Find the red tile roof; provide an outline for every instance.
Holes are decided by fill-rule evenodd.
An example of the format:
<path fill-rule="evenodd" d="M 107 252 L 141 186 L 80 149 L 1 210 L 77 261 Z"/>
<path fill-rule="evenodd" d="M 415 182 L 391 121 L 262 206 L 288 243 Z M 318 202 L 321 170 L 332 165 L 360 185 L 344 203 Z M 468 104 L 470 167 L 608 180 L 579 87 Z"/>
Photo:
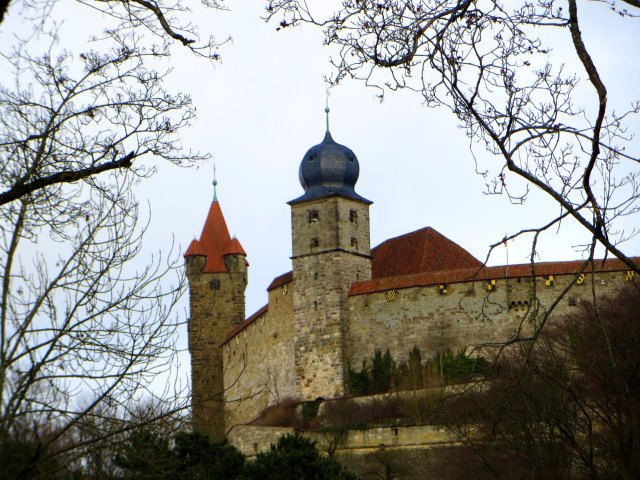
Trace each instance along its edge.
<path fill-rule="evenodd" d="M 226 250 L 226 254 L 246 255 L 246 253 L 241 245 L 239 241 L 236 237 L 233 237 L 228 245 Z"/>
<path fill-rule="evenodd" d="M 371 253 L 373 257 L 372 264 L 372 279 L 407 275 L 442 270 L 451 270 L 465 268 L 480 268 L 482 263 L 461 247 L 445 237 L 431 227 L 427 227 L 422 229 L 387 240 L 373 249 Z M 268 287 L 267 292 L 292 281 L 293 277 L 290 271 L 275 278 Z"/>
<path fill-rule="evenodd" d="M 482 263 L 461 247 L 430 227 L 427 227 L 416 231 L 387 240 L 373 249 L 371 253 L 373 257 L 372 268 L 372 279 L 410 275 L 439 271 L 472 268 L 480 268 Z"/>
<path fill-rule="evenodd" d="M 428 272 L 410 275 L 381 278 L 355 283 L 350 287 L 349 296 L 389 290 L 407 288 L 417 286 L 424 286 L 496 279 L 538 276 L 573 274 L 578 273 L 584 267 L 585 261 L 577 261 L 536 263 L 533 267 L 530 263 L 516 265 L 473 268 Z M 625 271 L 630 268 L 618 259 L 610 259 L 605 261 L 599 260 L 594 261 L 594 271 L 599 272 Z M 640 257 L 633 257 L 633 261 L 640 264 Z M 588 265 L 584 272 L 590 272 L 592 268 Z"/>
<path fill-rule="evenodd" d="M 585 261 L 550 262 L 504 266 L 486 267 L 467 251 L 432 228 L 428 227 L 387 240 L 372 250 L 372 279 L 352 284 L 349 292 L 350 296 L 389 290 L 423 286 L 523 277 L 571 274 L 579 272 L 584 266 Z M 615 271 L 625 271 L 629 268 L 617 258 L 604 261 L 596 260 L 593 267 L 596 272 Z M 223 343 L 227 342 L 268 311 L 268 305 L 266 305 L 230 331 Z M 293 273 L 289 271 L 275 278 L 268 287 L 267 292 L 293 281 Z M 640 264 L 640 257 L 633 257 L 633 261 Z M 584 271 L 592 271 L 589 265 Z"/>
<path fill-rule="evenodd" d="M 270 291 L 283 285 L 289 283 L 293 280 L 293 275 L 292 271 L 290 271 L 286 273 L 279 276 L 275 278 L 267 288 L 267 291 Z"/>
<path fill-rule="evenodd" d="M 268 304 L 267 304 L 245 320 L 231 329 L 228 333 L 225 339 L 222 343 L 222 346 L 234 337 L 239 333 L 250 325 L 256 320 L 258 319 L 268 311 Z"/>
<path fill-rule="evenodd" d="M 203 272 L 212 273 L 227 272 L 228 270 L 223 259 L 225 255 L 246 255 L 246 254 L 239 241 L 235 238 L 230 237 L 227 226 L 218 201 L 214 200 L 211 205 L 199 240 L 193 240 L 184 254 L 185 257 L 194 256 L 206 256 Z"/>

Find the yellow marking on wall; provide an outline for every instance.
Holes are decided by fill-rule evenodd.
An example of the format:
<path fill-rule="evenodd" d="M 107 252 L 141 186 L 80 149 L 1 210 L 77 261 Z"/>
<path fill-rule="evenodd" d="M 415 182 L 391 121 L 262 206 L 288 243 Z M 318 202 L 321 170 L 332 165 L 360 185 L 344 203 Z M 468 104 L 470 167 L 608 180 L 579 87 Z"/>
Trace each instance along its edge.
<path fill-rule="evenodd" d="M 390 302 L 395 301 L 397 298 L 397 291 L 395 290 L 388 290 L 386 293 L 387 301 Z"/>
<path fill-rule="evenodd" d="M 553 275 L 549 275 L 545 281 L 545 286 L 553 286 L 554 281 L 554 277 Z"/>
<path fill-rule="evenodd" d="M 496 280 L 494 279 L 490 280 L 487 280 L 487 291 L 491 291 L 495 290 L 496 286 Z"/>
<path fill-rule="evenodd" d="M 576 281 L 577 286 L 578 285 L 582 285 L 583 284 L 585 279 L 585 276 L 582 272 L 578 277 Z"/>
<path fill-rule="evenodd" d="M 634 277 L 635 272 L 631 270 L 627 271 L 626 270 L 625 281 L 632 281 Z"/>

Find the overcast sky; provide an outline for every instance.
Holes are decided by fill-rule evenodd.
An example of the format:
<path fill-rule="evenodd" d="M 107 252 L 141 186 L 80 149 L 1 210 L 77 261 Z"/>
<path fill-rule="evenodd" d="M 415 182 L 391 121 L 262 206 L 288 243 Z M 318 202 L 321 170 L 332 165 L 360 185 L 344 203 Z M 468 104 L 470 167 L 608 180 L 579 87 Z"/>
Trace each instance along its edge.
<path fill-rule="evenodd" d="M 274 25 L 262 22 L 264 2 L 256 0 L 227 1 L 230 12 L 210 12 L 197 17 L 203 31 L 212 30 L 220 40 L 230 35 L 234 41 L 221 48 L 222 62 L 214 66 L 175 47 L 170 90 L 191 93 L 198 115 L 197 124 L 182 136 L 186 145 L 212 153 L 218 173 L 218 197 L 232 235 L 237 236 L 247 253 L 250 265 L 247 295 L 247 316 L 266 303 L 266 287 L 274 277 L 291 269 L 290 209 L 286 202 L 302 194 L 297 168 L 305 152 L 324 138 L 325 75 L 331 72 L 328 59 L 332 51 L 322 45 L 321 31 L 304 28 L 289 28 L 277 33 Z M 381 104 L 376 98 L 376 91 L 350 81 L 330 90 L 331 130 L 334 139 L 352 149 L 360 161 L 360 177 L 355 191 L 374 202 L 371 208 L 371 238 L 373 247 L 388 238 L 430 225 L 483 261 L 489 245 L 518 230 L 543 225 L 557 212 L 557 207 L 538 192 L 532 192 L 526 206 L 512 206 L 507 198 L 483 195 L 485 180 L 475 173 L 467 139 L 450 112 L 422 107 L 420 97 L 409 93 L 390 93 Z M 150 234 L 145 241 L 148 251 L 169 248 L 173 237 L 183 251 L 199 235 L 212 198 L 212 163 L 196 170 L 161 167 L 158 175 L 141 185 L 139 195 L 150 200 L 152 220 Z M 611 100 L 625 106 L 634 98 L 640 98 L 640 60 L 637 53 L 639 20 L 622 22 L 603 5 L 579 2 L 593 10 L 583 28 L 587 33 L 587 44 L 596 62 L 602 62 Z M 539 247 L 541 261 L 580 259 L 574 246 L 588 242 L 588 237 L 569 220 L 557 235 L 555 231 L 542 237 Z M 530 242 L 519 240 L 509 244 L 509 263 L 528 262 Z M 82 16 L 76 4 L 67 4 L 68 26 Z M 503 264 L 507 261 L 504 247 L 491 256 L 490 264 Z M 636 238 L 624 248 L 627 253 L 640 255 L 640 238 Z M 101 28 L 93 16 L 86 28 Z M 562 58 L 562 49 L 555 49 L 554 60 Z M 628 220 L 630 226 L 640 224 L 637 218 Z M 518 180 L 508 177 L 511 186 Z"/>

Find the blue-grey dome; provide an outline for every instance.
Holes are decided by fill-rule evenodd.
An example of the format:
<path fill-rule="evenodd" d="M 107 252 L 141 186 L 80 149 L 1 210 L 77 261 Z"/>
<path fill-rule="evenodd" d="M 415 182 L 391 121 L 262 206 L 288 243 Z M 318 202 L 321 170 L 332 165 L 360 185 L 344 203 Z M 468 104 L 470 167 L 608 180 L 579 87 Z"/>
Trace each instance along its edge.
<path fill-rule="evenodd" d="M 335 142 L 328 130 L 321 143 L 310 148 L 304 156 L 299 169 L 299 180 L 305 191 L 304 195 L 289 202 L 291 204 L 336 195 L 348 197 L 368 203 L 372 202 L 357 194 L 354 189 L 359 176 L 359 166 L 358 159 L 351 149 Z"/>

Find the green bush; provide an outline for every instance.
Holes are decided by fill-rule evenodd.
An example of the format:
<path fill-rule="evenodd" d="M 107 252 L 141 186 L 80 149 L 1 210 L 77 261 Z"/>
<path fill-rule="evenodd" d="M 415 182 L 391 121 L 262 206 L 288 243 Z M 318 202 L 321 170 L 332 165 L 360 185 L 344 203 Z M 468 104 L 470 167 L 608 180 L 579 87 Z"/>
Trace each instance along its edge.
<path fill-rule="evenodd" d="M 303 426 L 305 428 L 309 428 L 313 425 L 313 420 L 317 418 L 319 407 L 322 402 L 321 398 L 316 400 L 302 402 L 301 407 L 301 411 Z"/>
<path fill-rule="evenodd" d="M 369 371 L 366 365 L 366 361 L 363 361 L 361 370 L 359 372 L 354 370 L 349 366 L 347 380 L 347 387 L 352 396 L 362 396 L 369 395 L 372 389 L 369 378 Z"/>
<path fill-rule="evenodd" d="M 434 358 L 423 361 L 420 349 L 415 345 L 409 352 L 408 359 L 397 364 L 388 350 L 383 354 L 381 350 L 375 349 L 370 368 L 364 360 L 360 372 L 348 367 L 347 386 L 350 394 L 354 396 L 366 396 L 393 391 L 414 390 L 447 384 L 469 381 L 476 375 L 486 373 L 489 366 L 483 357 L 471 357 L 466 354 L 465 349 L 461 349 L 455 354 L 449 350 L 442 353 L 436 353 Z"/>
<path fill-rule="evenodd" d="M 396 364 L 388 350 L 383 354 L 381 350 L 375 349 L 374 355 L 371 368 L 367 367 L 366 361 L 363 361 L 362 367 L 359 372 L 355 371 L 349 366 L 347 380 L 347 385 L 351 394 L 355 396 L 362 396 L 388 392 L 396 382 L 397 378 L 397 373 Z"/>
<path fill-rule="evenodd" d="M 171 438 L 148 429 L 133 431 L 115 458 L 114 463 L 122 472 L 121 478 L 129 480 L 217 480 L 236 479 L 244 465 L 244 457 L 237 449 L 226 442 L 211 444 L 206 436 L 193 432 L 179 432 Z"/>
<path fill-rule="evenodd" d="M 470 381 L 476 374 L 485 373 L 487 369 L 487 363 L 485 359 L 481 357 L 473 357 L 467 356 L 464 349 L 460 349 L 456 355 L 448 349 L 443 353 L 436 355 L 433 361 L 433 370 L 435 374 L 440 374 L 443 380 L 448 383 Z"/>
<path fill-rule="evenodd" d="M 276 446 L 272 445 L 270 451 L 258 453 L 254 462 L 246 464 L 243 472 L 237 480 L 357 480 L 357 476 L 332 459 L 321 456 L 315 446 L 315 442 L 295 434 L 281 437 Z"/>
<path fill-rule="evenodd" d="M 374 394 L 389 392 L 396 375 L 396 363 L 392 358 L 388 349 L 384 355 L 382 353 L 379 349 L 376 349 L 374 355 L 371 373 L 371 381 Z"/>

